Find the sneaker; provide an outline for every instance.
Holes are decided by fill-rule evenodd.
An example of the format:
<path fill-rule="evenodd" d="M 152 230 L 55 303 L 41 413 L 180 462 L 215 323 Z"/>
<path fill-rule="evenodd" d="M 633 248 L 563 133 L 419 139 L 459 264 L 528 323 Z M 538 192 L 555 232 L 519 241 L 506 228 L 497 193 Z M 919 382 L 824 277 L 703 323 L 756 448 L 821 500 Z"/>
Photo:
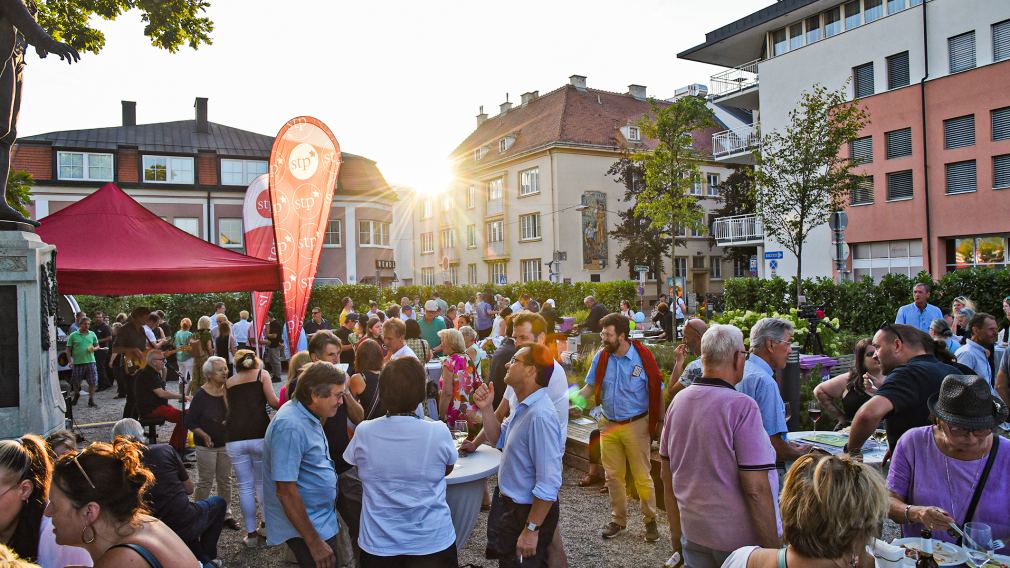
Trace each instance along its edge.
<path fill-rule="evenodd" d="M 626 528 L 626 527 L 618 524 L 614 522 L 611 522 L 603 528 L 602 533 L 602 538 L 609 539 L 614 537 Z"/>
<path fill-rule="evenodd" d="M 645 526 L 646 530 L 645 539 L 646 542 L 653 542 L 658 541 L 660 537 L 658 530 L 657 524 L 655 520 L 647 522 Z"/>
<path fill-rule="evenodd" d="M 243 545 L 248 548 L 257 548 L 261 546 L 262 539 L 259 535 L 255 535 L 251 536 L 247 535 L 242 538 Z"/>
<path fill-rule="evenodd" d="M 228 517 L 224 520 L 223 525 L 230 530 L 237 531 L 242 530 L 237 520 L 232 517 Z"/>

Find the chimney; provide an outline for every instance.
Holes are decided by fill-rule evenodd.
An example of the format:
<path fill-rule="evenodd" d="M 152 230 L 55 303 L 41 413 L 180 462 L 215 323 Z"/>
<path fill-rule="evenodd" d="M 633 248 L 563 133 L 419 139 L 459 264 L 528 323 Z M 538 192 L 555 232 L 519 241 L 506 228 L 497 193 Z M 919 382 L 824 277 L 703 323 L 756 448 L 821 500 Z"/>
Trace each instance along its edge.
<path fill-rule="evenodd" d="M 646 91 L 646 87 L 640 85 L 632 84 L 628 86 L 628 91 L 631 96 L 637 100 L 643 101 L 647 99 Z"/>
<path fill-rule="evenodd" d="M 127 101 L 121 101 L 122 107 L 122 126 L 136 126 L 136 101 Z"/>
<path fill-rule="evenodd" d="M 512 103 L 508 101 L 508 94 L 505 102 L 500 104 L 500 115 L 505 115 L 512 107 Z"/>
<path fill-rule="evenodd" d="M 209 133 L 208 108 L 208 98 L 204 97 L 196 97 L 194 106 L 196 110 L 195 116 L 196 124 L 196 132 Z"/>
<path fill-rule="evenodd" d="M 587 89 L 586 77 L 579 75 L 573 75 L 569 77 L 571 85 L 577 88 L 578 90 L 583 91 Z"/>
<path fill-rule="evenodd" d="M 481 105 L 479 109 L 479 114 L 476 116 L 477 120 L 477 127 L 481 126 L 487 120 L 488 116 L 484 111 Z"/>
<path fill-rule="evenodd" d="M 534 100 L 538 98 L 538 91 L 531 91 L 521 95 L 521 103 L 523 107 L 527 105 Z"/>

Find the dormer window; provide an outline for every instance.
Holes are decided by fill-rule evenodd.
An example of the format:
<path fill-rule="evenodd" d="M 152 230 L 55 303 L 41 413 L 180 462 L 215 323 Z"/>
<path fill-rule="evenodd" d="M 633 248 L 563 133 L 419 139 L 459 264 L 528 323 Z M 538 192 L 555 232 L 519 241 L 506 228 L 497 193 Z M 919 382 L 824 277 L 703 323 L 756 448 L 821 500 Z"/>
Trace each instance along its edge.
<path fill-rule="evenodd" d="M 640 136 L 640 129 L 635 126 L 628 126 L 628 139 L 632 141 L 640 141 L 641 137 Z"/>
<path fill-rule="evenodd" d="M 499 153 L 504 153 L 510 149 L 516 138 L 512 135 L 507 135 L 499 140 L 498 147 L 499 145 Z"/>
<path fill-rule="evenodd" d="M 474 161 L 479 161 L 484 158 L 488 150 L 486 146 L 482 146 L 474 150 Z"/>

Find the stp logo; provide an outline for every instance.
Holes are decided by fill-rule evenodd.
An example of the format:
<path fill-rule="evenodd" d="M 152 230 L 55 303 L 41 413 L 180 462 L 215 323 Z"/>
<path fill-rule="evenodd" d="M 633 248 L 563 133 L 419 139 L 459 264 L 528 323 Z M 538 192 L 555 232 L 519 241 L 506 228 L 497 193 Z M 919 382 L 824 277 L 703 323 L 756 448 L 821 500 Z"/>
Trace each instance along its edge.
<path fill-rule="evenodd" d="M 318 154 L 314 146 L 306 143 L 299 143 L 291 152 L 288 159 L 288 166 L 289 170 L 296 179 L 303 180 L 308 179 L 314 175 L 320 162 Z"/>
<path fill-rule="evenodd" d="M 301 237 L 298 241 L 298 249 L 312 249 L 315 245 L 317 239 L 316 236 L 307 236 Z"/>
<path fill-rule="evenodd" d="M 272 209 L 269 194 L 269 189 L 266 189 L 258 194 L 255 204 L 257 213 L 263 218 L 267 219 L 271 218 Z M 279 207 L 275 207 L 272 213 L 279 213 Z"/>

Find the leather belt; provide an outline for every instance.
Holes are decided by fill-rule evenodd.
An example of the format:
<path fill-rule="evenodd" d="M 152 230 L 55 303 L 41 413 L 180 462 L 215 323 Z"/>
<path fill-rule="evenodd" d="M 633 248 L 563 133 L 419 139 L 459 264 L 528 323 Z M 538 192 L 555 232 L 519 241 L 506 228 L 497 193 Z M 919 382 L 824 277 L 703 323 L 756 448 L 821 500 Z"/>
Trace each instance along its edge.
<path fill-rule="evenodd" d="M 608 418 L 607 419 L 608 422 L 614 424 L 627 424 L 638 420 L 644 418 L 648 416 L 648 412 L 646 412 L 626 420 L 612 420 Z"/>

